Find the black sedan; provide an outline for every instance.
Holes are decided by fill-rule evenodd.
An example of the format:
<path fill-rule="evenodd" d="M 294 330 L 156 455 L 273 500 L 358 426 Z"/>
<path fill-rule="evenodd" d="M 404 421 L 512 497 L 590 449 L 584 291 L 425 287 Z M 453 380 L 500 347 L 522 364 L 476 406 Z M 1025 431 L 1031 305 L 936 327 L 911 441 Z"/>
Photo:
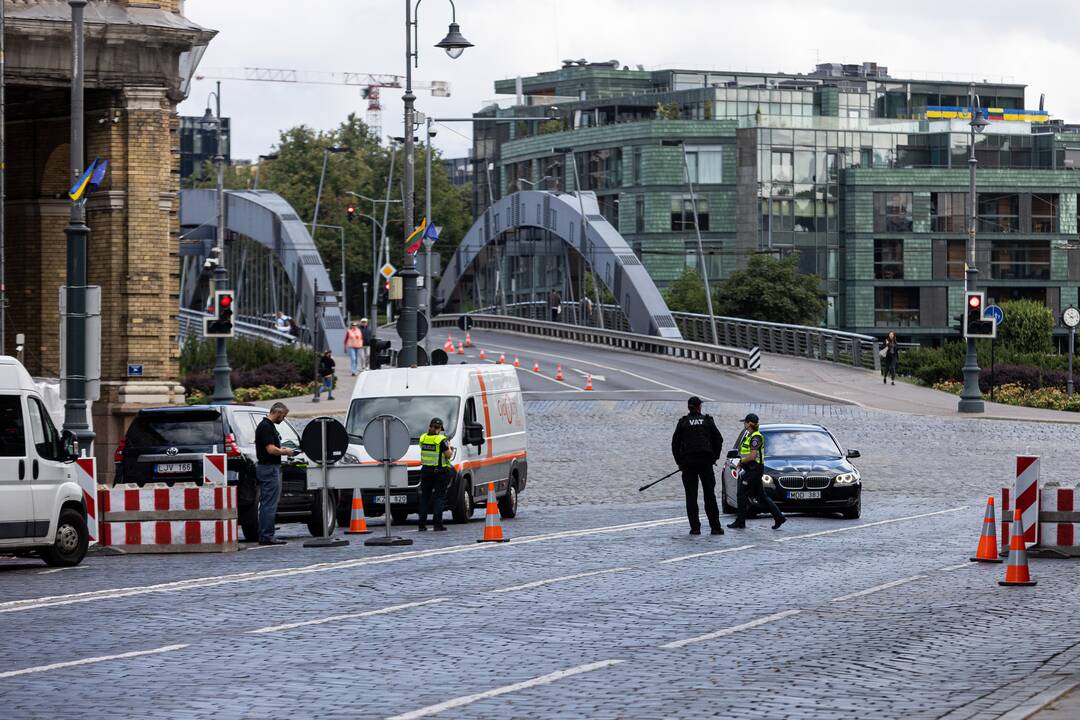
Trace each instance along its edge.
<path fill-rule="evenodd" d="M 820 425 L 798 424 L 767 424 L 759 427 L 765 438 L 765 462 L 763 485 L 765 492 L 784 512 L 839 513 L 850 519 L 859 518 L 861 511 L 861 474 L 849 460 L 861 456 L 857 450 L 844 451 L 828 429 Z M 737 512 L 737 450 L 730 453 L 722 471 L 721 498 L 724 513 Z M 750 512 L 766 512 L 753 499 Z"/>

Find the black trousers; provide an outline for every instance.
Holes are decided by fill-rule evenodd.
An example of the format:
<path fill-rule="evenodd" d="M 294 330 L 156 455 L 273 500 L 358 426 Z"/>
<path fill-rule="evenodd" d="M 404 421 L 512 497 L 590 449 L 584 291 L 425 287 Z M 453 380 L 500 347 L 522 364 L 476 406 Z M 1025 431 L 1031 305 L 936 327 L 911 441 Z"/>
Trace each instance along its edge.
<path fill-rule="evenodd" d="M 758 464 L 756 467 L 743 469 L 739 479 L 737 496 L 738 508 L 736 523 L 744 524 L 747 518 L 751 498 L 755 499 L 767 509 L 776 522 L 784 517 L 774 502 L 765 492 L 762 482 L 763 468 Z"/>
<path fill-rule="evenodd" d="M 687 516 L 691 529 L 699 531 L 701 526 L 697 498 L 699 480 L 703 491 L 705 510 L 711 529 L 721 528 L 720 516 L 715 494 L 715 478 L 712 461 L 706 461 L 686 462 L 681 466 L 683 483 L 686 501 Z"/>
<path fill-rule="evenodd" d="M 449 473 L 444 469 L 428 467 L 423 467 L 421 472 L 419 508 L 419 527 L 425 527 L 429 508 L 433 508 L 433 525 L 440 528 L 443 524 L 443 516 L 446 492 L 449 482 Z"/>

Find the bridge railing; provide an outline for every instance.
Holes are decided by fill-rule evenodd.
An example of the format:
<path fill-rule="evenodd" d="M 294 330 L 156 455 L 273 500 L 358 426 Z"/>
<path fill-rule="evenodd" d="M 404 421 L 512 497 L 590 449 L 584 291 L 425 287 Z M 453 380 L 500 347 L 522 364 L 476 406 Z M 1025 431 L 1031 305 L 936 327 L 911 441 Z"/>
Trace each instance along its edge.
<path fill-rule="evenodd" d="M 473 312 L 495 315 L 507 315 L 515 317 L 550 321 L 550 305 L 545 301 L 524 301 L 526 302 L 509 303 L 504 306 L 488 306 L 479 309 Z M 579 302 L 563 301 L 559 323 L 594 327 L 598 324 L 595 316 L 586 318 Z M 626 332 L 630 332 L 630 326 L 620 307 L 613 304 L 602 305 L 604 328 Z"/>
<path fill-rule="evenodd" d="M 743 348 L 758 347 L 762 352 L 801 357 L 871 369 L 880 370 L 880 340 L 871 336 L 823 328 L 775 323 L 717 316 L 716 320 L 717 338 L 724 345 Z M 709 315 L 674 312 L 673 316 L 684 338 L 699 342 L 712 343 Z"/>
<path fill-rule="evenodd" d="M 469 313 L 476 328 L 550 338 L 594 346 L 599 345 L 637 353 L 662 356 L 666 358 L 719 366 L 747 369 L 750 355 L 748 350 L 732 347 L 727 347 L 691 341 L 657 337 L 530 318 L 521 318 L 504 315 Z M 433 327 L 445 327 L 456 326 L 458 314 L 436 316 L 433 322 Z"/>
<path fill-rule="evenodd" d="M 236 320 L 234 324 L 236 336 L 262 340 L 279 347 L 293 344 L 295 339 L 290 335 L 280 332 L 273 328 L 249 322 Z M 210 314 L 188 309 L 181 309 L 179 316 L 179 340 L 182 345 L 190 337 L 202 340 L 204 329 L 204 319 L 212 317 Z"/>

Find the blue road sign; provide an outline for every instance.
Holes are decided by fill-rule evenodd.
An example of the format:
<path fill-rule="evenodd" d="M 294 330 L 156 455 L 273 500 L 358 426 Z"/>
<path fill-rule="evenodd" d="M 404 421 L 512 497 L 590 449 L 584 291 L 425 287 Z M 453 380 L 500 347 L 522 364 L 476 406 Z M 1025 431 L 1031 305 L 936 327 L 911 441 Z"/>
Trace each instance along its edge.
<path fill-rule="evenodd" d="M 994 305 L 989 305 L 984 309 L 983 316 L 986 319 L 993 319 L 997 325 L 1002 325 L 1004 318 L 1004 312 L 1000 306 Z"/>
<path fill-rule="evenodd" d="M 127 377 L 143 377 L 144 373 L 144 364 L 127 364 Z"/>

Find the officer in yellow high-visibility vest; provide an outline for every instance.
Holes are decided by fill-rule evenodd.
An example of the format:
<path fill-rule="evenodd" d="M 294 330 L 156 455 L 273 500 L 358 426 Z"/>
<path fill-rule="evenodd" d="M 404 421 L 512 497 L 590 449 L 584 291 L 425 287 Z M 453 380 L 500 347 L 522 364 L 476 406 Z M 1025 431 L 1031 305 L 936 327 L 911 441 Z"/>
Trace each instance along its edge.
<path fill-rule="evenodd" d="M 740 470 L 737 495 L 738 511 L 736 520 L 727 527 L 735 529 L 744 529 L 749 509 L 751 497 L 767 508 L 774 520 L 773 529 L 778 529 L 787 519 L 764 490 L 762 479 L 766 454 L 765 438 L 759 429 L 759 417 L 755 414 L 749 412 L 743 420 L 744 430 L 739 439 Z"/>
<path fill-rule="evenodd" d="M 421 472 L 418 531 L 427 531 L 426 525 L 428 508 L 432 506 L 434 531 L 446 531 L 442 520 L 446 492 L 450 479 L 452 453 L 447 438 L 443 433 L 443 421 L 439 418 L 434 418 L 430 421 L 428 431 L 419 438 L 421 462 Z"/>

